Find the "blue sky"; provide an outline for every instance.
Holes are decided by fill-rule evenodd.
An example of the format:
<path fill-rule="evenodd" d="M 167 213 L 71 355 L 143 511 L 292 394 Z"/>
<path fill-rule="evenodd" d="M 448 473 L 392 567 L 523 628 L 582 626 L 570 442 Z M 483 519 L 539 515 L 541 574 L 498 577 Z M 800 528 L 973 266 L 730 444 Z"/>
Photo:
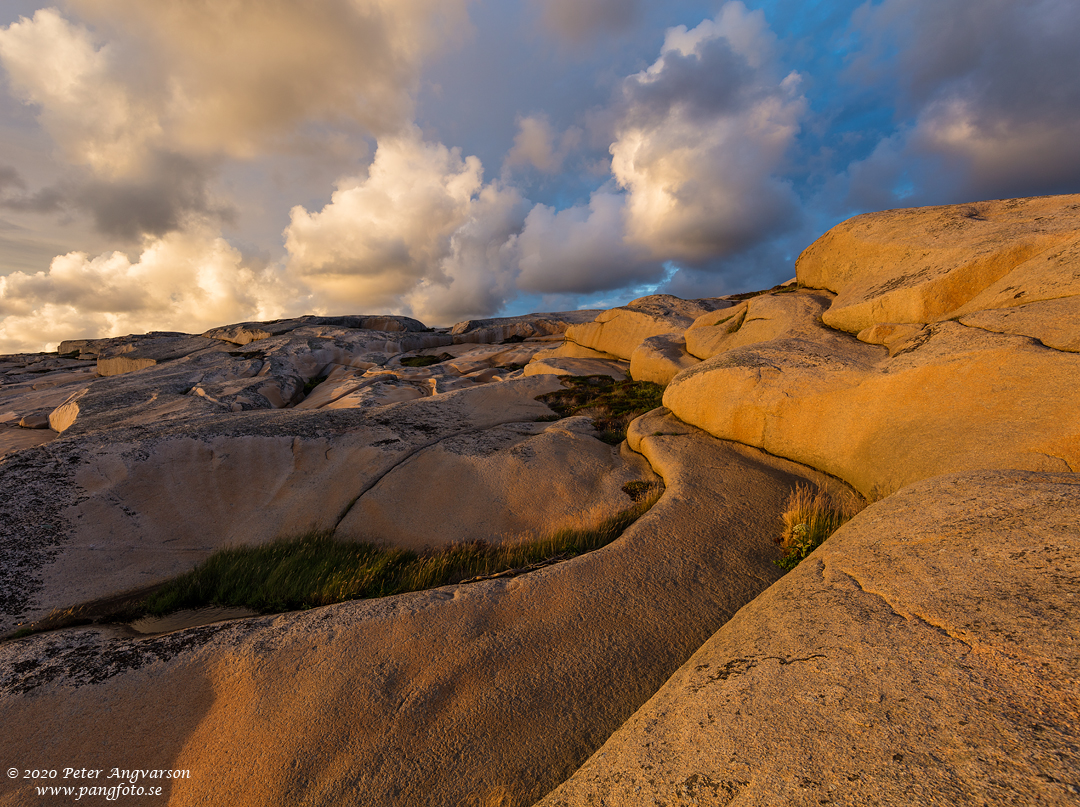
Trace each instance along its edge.
<path fill-rule="evenodd" d="M 68 338 L 168 329 L 195 332 L 226 322 L 309 313 L 405 313 L 439 326 L 469 317 L 616 305 L 650 292 L 708 296 L 768 286 L 794 275 L 793 260 L 819 234 L 850 215 L 877 209 L 1080 191 L 1080 5 L 1071 0 L 932 0 L 707 2 L 628 0 L 311 0 L 221 0 L 210 6 L 190 0 L 69 0 L 52 5 L 8 0 L 0 18 L 0 352 L 41 349 Z"/>

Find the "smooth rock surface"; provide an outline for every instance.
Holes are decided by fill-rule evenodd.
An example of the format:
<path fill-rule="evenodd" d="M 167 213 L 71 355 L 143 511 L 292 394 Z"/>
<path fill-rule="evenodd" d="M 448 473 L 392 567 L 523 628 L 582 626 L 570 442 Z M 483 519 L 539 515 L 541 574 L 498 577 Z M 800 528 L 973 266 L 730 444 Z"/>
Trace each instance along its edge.
<path fill-rule="evenodd" d="M 1076 233 L 1072 238 L 1049 248 L 1017 267 L 950 314 L 952 317 L 983 310 L 1007 308 L 1080 295 L 1080 233 Z M 1071 207 L 1070 201 L 1079 197 L 1057 197 L 1061 203 L 1061 210 L 1052 210 L 1051 214 L 1055 220 L 1077 215 L 1075 209 Z"/>
<path fill-rule="evenodd" d="M 684 331 L 699 316 L 713 310 L 730 306 L 728 302 L 721 300 L 685 300 L 669 295 L 653 295 L 634 300 L 625 306 L 601 312 L 593 322 L 569 327 L 566 332 L 566 340 L 581 346 L 613 355 L 629 361 L 635 349 L 647 338 L 663 334 Z"/>
<path fill-rule="evenodd" d="M 817 338 L 826 331 L 821 322 L 821 316 L 829 307 L 833 296 L 814 290 L 801 290 L 796 292 L 764 293 L 749 299 L 732 308 L 708 313 L 699 318 L 687 329 L 685 336 L 688 352 L 701 359 L 706 359 L 728 350 L 769 341 L 783 337 L 794 338 L 804 337 Z"/>
<path fill-rule="evenodd" d="M 632 352 L 630 363 L 630 377 L 637 381 L 646 381 L 666 386 L 676 374 L 699 363 L 699 359 L 687 353 L 684 336 L 674 333 L 660 335 L 647 338 Z"/>
<path fill-rule="evenodd" d="M 1080 802 L 1080 686 L 1080 537 L 1074 516 L 1080 511 L 1080 477 L 1007 471 L 943 477 L 913 485 L 866 510 L 719 630 L 571 779 L 540 802 L 541 806 L 691 804 L 754 807 L 761 805 L 1074 805 Z"/>
<path fill-rule="evenodd" d="M 386 406 L 313 412 L 275 411 L 224 413 L 200 423 L 159 421 L 149 437 L 144 427 L 91 432 L 80 439 L 69 438 L 20 453 L 20 461 L 0 463 L 0 487 L 25 490 L 26 502 L 6 501 L 7 513 L 0 511 L 0 545 L 19 566 L 0 566 L 0 632 L 61 608 L 152 584 L 187 570 L 222 546 L 260 543 L 314 529 L 335 529 L 359 497 L 409 456 L 446 438 L 482 440 L 485 429 L 516 421 L 532 422 L 551 411 L 534 397 L 562 387 L 555 377 L 543 376 L 496 384 Z M 48 500 L 47 516 L 28 505 L 38 498 Z"/>
<path fill-rule="evenodd" d="M 804 251 L 795 265 L 799 284 L 831 290 L 838 295 L 822 319 L 829 326 L 855 334 L 877 323 L 930 323 L 953 314 L 977 310 L 1028 301 L 1021 288 L 1031 288 L 1031 299 L 1046 299 L 1036 292 L 1029 275 L 1041 277 L 1048 288 L 1060 287 L 1066 277 L 1073 291 L 1055 291 L 1052 296 L 1075 293 L 1080 280 L 1075 258 L 1080 220 L 1080 195 L 979 202 L 973 204 L 886 211 L 857 216 L 834 227 Z M 990 298 L 974 303 L 980 294 L 993 288 Z"/>
<path fill-rule="evenodd" d="M 292 805 L 369 805 L 530 804 L 569 776 L 720 625 L 778 576 L 772 539 L 785 497 L 799 480 L 829 485 L 826 477 L 747 448 L 723 444 L 660 413 L 640 419 L 632 438 L 668 486 L 659 503 L 608 547 L 527 575 L 186 631 L 139 641 L 92 630 L 40 635 L 0 645 L 0 755 L 12 765 L 112 767 L 125 754 L 142 766 L 190 769 L 193 777 L 170 785 L 169 804 Z M 26 782 L 0 781 L 0 804 L 22 804 L 30 797 Z"/>
<path fill-rule="evenodd" d="M 723 353 L 676 377 L 665 391 L 664 404 L 683 420 L 720 437 L 752 445 L 839 476 L 866 495 L 886 495 L 914 481 L 954 472 L 987 468 L 1012 468 L 1051 472 L 1080 470 L 1080 389 L 1072 382 L 1080 371 L 1080 356 L 1050 349 L 1027 338 L 990 332 L 945 321 L 928 327 L 924 338 L 893 358 L 883 358 L 880 347 L 865 345 L 846 335 L 823 331 L 820 339 L 779 339 Z"/>
<path fill-rule="evenodd" d="M 50 442 L 58 435 L 49 429 L 38 429 L 32 430 L 16 427 L 11 427 L 7 424 L 3 424 L 0 428 L 0 458 L 12 453 L 44 444 Z"/>
<path fill-rule="evenodd" d="M 416 453 L 381 478 L 376 485 L 359 497 L 334 533 L 341 538 L 372 541 L 418 551 L 457 542 L 483 541 L 494 544 L 528 538 L 543 538 L 560 530 L 594 526 L 632 506 L 632 498 L 622 489 L 628 482 L 648 482 L 656 477 L 642 457 L 599 441 L 589 417 L 573 417 L 550 423 L 515 423 L 449 438 Z"/>
<path fill-rule="evenodd" d="M 600 359 L 580 358 L 536 358 L 524 368 L 525 375 L 530 376 L 547 374 L 559 376 L 567 375 L 574 376 L 605 375 L 620 381 L 625 379 L 629 372 L 629 363 L 621 361 L 608 361 Z"/>
<path fill-rule="evenodd" d="M 1036 302 L 1020 306 L 979 311 L 959 317 L 959 322 L 966 326 L 980 328 L 993 332 L 1014 334 L 1035 338 L 1048 347 L 1069 352 L 1080 352 L 1080 295 Z M 1076 266 L 1080 272 L 1080 261 Z"/>

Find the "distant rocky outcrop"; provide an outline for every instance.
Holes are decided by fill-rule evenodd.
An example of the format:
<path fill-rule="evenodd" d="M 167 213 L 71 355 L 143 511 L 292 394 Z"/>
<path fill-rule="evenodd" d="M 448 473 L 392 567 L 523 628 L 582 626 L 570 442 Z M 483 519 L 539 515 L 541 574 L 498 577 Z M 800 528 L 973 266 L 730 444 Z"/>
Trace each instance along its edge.
<path fill-rule="evenodd" d="M 872 213 L 834 227 L 799 257 L 796 280 L 765 291 L 691 302 L 657 294 L 615 309 L 466 321 L 446 330 L 394 316 L 310 317 L 226 326 L 198 335 L 162 333 L 63 342 L 58 355 L 0 356 L 0 577 L 0 633 L 37 621 L 53 609 L 121 595 L 191 568 L 223 545 L 256 544 L 314 529 L 414 550 L 459 541 L 497 542 L 604 519 L 629 505 L 635 486 L 665 483 L 659 502 L 609 546 L 526 574 L 138 638 L 125 626 L 88 626 L 0 642 L 0 752 L 14 767 L 116 766 L 191 768 L 194 778 L 169 785 L 168 803 L 567 806 L 662 804 L 1078 804 L 1077 576 L 1080 443 L 1080 195 Z M 558 421 L 538 396 L 563 389 L 562 375 L 628 377 L 665 385 L 664 407 L 633 420 L 620 447 L 602 442 L 587 414 Z M 871 504 L 782 579 L 774 562 L 785 499 L 798 484 Z M 27 782 L 2 780 L 0 805 L 31 801 Z"/>
<path fill-rule="evenodd" d="M 532 314 L 524 316 L 463 321 L 452 327 L 450 331 L 455 344 L 481 343 L 488 344 L 539 337 L 563 335 L 569 327 L 590 321 L 600 312 L 596 310 L 580 310 L 571 312 Z"/>
<path fill-rule="evenodd" d="M 682 332 L 700 315 L 731 304 L 723 300 L 683 300 L 674 296 L 661 294 L 636 299 L 625 306 L 602 312 L 593 321 L 567 328 L 566 339 L 571 345 L 597 352 L 600 358 L 613 356 L 630 361 L 634 352 L 647 338 L 665 334 Z"/>

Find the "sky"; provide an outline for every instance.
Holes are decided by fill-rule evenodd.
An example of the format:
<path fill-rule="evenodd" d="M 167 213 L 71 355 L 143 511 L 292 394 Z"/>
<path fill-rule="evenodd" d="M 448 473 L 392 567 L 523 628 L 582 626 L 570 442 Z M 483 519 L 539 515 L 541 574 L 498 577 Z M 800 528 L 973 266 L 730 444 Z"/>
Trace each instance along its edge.
<path fill-rule="evenodd" d="M 1080 191 L 1080 3 L 1071 0 L 411 0 L 61 0 L 53 4 L 7 0 L 0 7 L 0 353 L 54 349 L 60 340 L 165 330 L 197 333 L 221 324 L 308 314 L 406 314 L 438 327 L 469 318 L 615 306 L 654 292 L 694 299 L 768 287 L 793 276 L 796 256 L 831 225 L 870 210 Z"/>

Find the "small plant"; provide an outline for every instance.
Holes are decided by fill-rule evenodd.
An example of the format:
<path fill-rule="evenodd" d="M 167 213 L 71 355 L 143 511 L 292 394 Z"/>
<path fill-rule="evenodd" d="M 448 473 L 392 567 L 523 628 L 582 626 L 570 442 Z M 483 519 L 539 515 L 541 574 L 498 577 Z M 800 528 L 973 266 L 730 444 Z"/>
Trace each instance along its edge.
<path fill-rule="evenodd" d="M 616 381 L 606 375 L 588 376 L 567 376 L 560 378 L 566 389 L 541 395 L 536 399 L 545 403 L 561 417 L 584 415 L 591 417 L 600 435 L 600 439 L 611 444 L 619 444 L 626 436 L 626 429 L 633 419 L 662 405 L 663 386 L 650 382 L 628 380 Z"/>
<path fill-rule="evenodd" d="M 309 395 L 314 389 L 322 383 L 327 380 L 328 376 L 323 375 L 312 378 L 305 382 L 303 392 L 305 396 Z"/>
<path fill-rule="evenodd" d="M 622 486 L 621 490 L 625 493 L 635 502 L 640 502 L 659 491 L 660 487 L 659 483 L 640 480 L 636 480 L 627 483 Z"/>
<path fill-rule="evenodd" d="M 781 538 L 777 540 L 785 554 L 775 564 L 788 571 L 796 566 L 843 524 L 859 512 L 863 505 L 854 498 L 839 501 L 823 489 L 800 483 L 790 494 L 781 518 L 784 528 Z"/>
<path fill-rule="evenodd" d="M 454 358 L 449 354 L 443 353 L 437 356 L 431 355 L 424 355 L 402 358 L 400 364 L 407 367 L 418 368 L 426 367 L 441 363 L 449 359 Z"/>

